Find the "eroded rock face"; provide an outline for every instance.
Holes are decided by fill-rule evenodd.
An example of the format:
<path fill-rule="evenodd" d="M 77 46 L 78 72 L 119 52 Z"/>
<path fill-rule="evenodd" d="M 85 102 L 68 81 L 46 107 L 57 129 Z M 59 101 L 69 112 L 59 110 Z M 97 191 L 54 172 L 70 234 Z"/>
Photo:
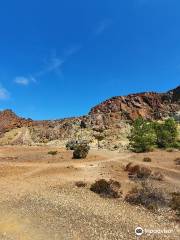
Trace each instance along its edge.
<path fill-rule="evenodd" d="M 132 121 L 139 117 L 146 119 L 152 120 L 161 119 L 172 115 L 179 111 L 180 111 L 180 86 L 166 93 L 146 92 L 148 93 L 133 94 L 125 96 L 114 97 L 105 101 L 91 109 L 89 114 L 92 119 L 92 124 L 99 124 L 108 125 L 112 123 L 116 122 L 120 120 L 128 120 Z"/>

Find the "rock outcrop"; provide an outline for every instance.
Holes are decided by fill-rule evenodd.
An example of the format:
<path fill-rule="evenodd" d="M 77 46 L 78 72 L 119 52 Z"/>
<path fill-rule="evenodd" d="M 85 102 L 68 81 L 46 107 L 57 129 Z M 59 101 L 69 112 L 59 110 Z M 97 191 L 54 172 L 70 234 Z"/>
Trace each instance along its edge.
<path fill-rule="evenodd" d="M 92 124 L 98 125 L 102 124 L 106 126 L 110 125 L 115 122 L 122 120 L 127 120 L 132 121 L 139 117 L 146 119 L 153 120 L 157 120 L 172 116 L 177 113 L 180 109 L 180 86 L 166 93 L 147 92 L 145 93 L 133 94 L 126 96 L 120 96 L 111 98 L 92 108 L 89 114 L 92 119 Z"/>
<path fill-rule="evenodd" d="M 30 119 L 21 118 L 16 115 L 12 110 L 5 110 L 0 112 L 0 136 L 6 132 L 7 132 L 15 128 L 21 128 L 23 126 L 31 126 L 33 123 L 34 122 Z"/>

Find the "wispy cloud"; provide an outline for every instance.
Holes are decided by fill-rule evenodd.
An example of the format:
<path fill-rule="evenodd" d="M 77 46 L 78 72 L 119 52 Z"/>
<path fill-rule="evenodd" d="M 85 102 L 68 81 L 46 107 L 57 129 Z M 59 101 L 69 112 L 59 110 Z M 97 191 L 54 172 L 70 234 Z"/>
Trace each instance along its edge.
<path fill-rule="evenodd" d="M 83 48 L 85 44 L 80 44 L 76 45 L 73 45 L 64 50 L 64 53 L 60 56 L 57 55 L 56 51 L 53 51 L 50 55 L 46 60 L 44 65 L 40 70 L 36 72 L 31 74 L 30 77 L 23 76 L 19 76 L 15 78 L 14 82 L 17 84 L 21 85 L 26 86 L 33 82 L 38 82 L 38 79 L 49 73 L 54 73 L 61 77 L 63 76 L 63 65 L 67 62 L 68 62 L 71 57 L 76 54 Z M 100 35 L 107 29 L 111 26 L 113 20 L 109 19 L 104 19 L 98 23 L 91 34 L 90 39 L 91 40 L 95 37 L 99 36 Z"/>
<path fill-rule="evenodd" d="M 14 81 L 15 83 L 19 85 L 26 86 L 30 84 L 32 82 L 36 82 L 36 79 L 33 77 L 29 77 L 19 76 L 15 78 Z"/>
<path fill-rule="evenodd" d="M 74 45 L 66 49 L 65 50 L 64 52 L 65 58 L 70 57 L 77 53 L 81 50 L 82 46 L 83 45 L 78 44 L 80 45 Z"/>
<path fill-rule="evenodd" d="M 77 53 L 81 48 L 81 46 L 79 45 L 74 45 L 64 50 L 64 54 L 62 56 L 58 56 L 55 50 L 50 55 L 46 60 L 44 65 L 41 69 L 41 70 L 34 73 L 29 76 L 31 77 L 19 76 L 14 79 L 14 81 L 15 83 L 23 86 L 28 86 L 29 84 L 34 82 L 35 84 L 38 80 L 38 79 L 49 73 L 54 73 L 61 77 L 63 76 L 62 70 L 63 66 L 69 59 L 71 57 Z"/>
<path fill-rule="evenodd" d="M 95 30 L 94 34 L 97 36 L 102 34 L 105 30 L 109 28 L 112 23 L 112 20 L 110 19 L 105 19 L 100 22 L 98 24 Z"/>
<path fill-rule="evenodd" d="M 53 52 L 48 58 L 45 63 L 45 65 L 43 69 L 38 72 L 37 72 L 34 74 L 33 75 L 35 79 L 39 77 L 43 76 L 48 73 L 54 73 L 60 76 L 62 76 L 63 66 L 70 58 L 78 52 L 79 52 L 82 47 L 81 45 L 74 45 L 64 50 L 64 54 L 62 56 L 58 56 L 56 52 L 57 51 L 53 51 Z"/>
<path fill-rule="evenodd" d="M 3 88 L 5 87 L 0 86 L 0 100 L 6 100 L 10 98 L 10 94 L 7 89 Z"/>
<path fill-rule="evenodd" d="M 37 72 L 34 74 L 35 78 L 41 77 L 42 76 L 48 73 L 54 72 L 55 73 L 59 73 L 61 70 L 63 64 L 65 60 L 64 59 L 59 57 L 55 54 L 54 54 L 47 59 L 49 60 L 46 60 L 46 64 L 45 65 L 39 72 Z"/>

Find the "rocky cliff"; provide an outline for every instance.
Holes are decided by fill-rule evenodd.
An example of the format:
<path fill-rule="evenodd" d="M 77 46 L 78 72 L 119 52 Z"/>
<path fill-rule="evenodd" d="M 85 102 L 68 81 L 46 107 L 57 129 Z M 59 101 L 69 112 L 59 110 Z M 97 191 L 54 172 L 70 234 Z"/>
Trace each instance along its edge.
<path fill-rule="evenodd" d="M 173 115 L 180 111 L 180 86 L 166 93 L 146 92 L 145 93 L 133 94 L 126 96 L 120 96 L 111 98 L 92 108 L 89 114 L 92 118 L 94 124 L 103 124 L 106 126 L 110 125 L 115 122 L 122 120 L 127 120 L 132 121 L 139 117 L 141 117 L 145 119 L 154 120 L 162 119 Z"/>

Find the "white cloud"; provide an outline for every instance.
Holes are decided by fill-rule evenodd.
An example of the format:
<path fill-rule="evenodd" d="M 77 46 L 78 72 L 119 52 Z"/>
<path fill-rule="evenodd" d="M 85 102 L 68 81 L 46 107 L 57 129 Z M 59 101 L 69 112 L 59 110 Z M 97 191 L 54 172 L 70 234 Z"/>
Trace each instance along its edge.
<path fill-rule="evenodd" d="M 9 99 L 10 95 L 10 94 L 7 89 L 4 88 L 0 86 L 0 99 L 3 100 Z"/>
<path fill-rule="evenodd" d="M 25 86 L 29 85 L 31 82 L 36 82 L 36 79 L 33 77 L 29 77 L 19 76 L 15 78 L 14 82 L 17 84 Z"/>

